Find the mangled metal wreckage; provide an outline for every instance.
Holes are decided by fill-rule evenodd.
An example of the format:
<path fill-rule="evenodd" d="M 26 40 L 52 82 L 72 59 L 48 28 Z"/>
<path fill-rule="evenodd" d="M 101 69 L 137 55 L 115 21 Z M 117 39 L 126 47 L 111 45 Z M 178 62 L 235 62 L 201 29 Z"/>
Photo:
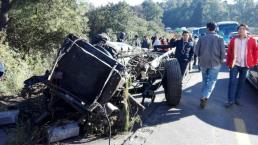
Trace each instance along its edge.
<path fill-rule="evenodd" d="M 62 112 L 63 116 L 72 109 L 80 114 L 72 120 L 78 122 L 82 126 L 96 121 L 98 125 L 106 126 L 108 121 L 112 118 L 115 118 L 111 125 L 120 128 L 126 128 L 130 115 L 134 114 L 139 110 L 145 109 L 143 105 L 146 98 L 150 98 L 153 103 L 155 99 L 155 91 L 163 86 L 167 103 L 174 106 L 178 105 L 180 101 L 182 88 L 182 78 L 179 65 L 173 54 L 173 50 L 166 51 L 160 50 L 150 50 L 133 47 L 123 43 L 114 42 L 110 42 L 106 39 L 102 37 L 93 45 L 85 40 L 70 34 L 65 39 L 56 59 L 52 69 L 48 75 L 48 79 L 43 81 L 47 86 L 44 92 L 48 99 L 46 105 L 47 107 L 45 115 L 41 116 L 37 122 L 41 122 L 45 116 L 58 110 L 58 105 L 63 107 Z M 142 95 L 142 102 L 138 103 L 134 97 L 137 93 Z M 54 138 L 49 135 L 49 142 L 53 142 L 59 140 Z"/>

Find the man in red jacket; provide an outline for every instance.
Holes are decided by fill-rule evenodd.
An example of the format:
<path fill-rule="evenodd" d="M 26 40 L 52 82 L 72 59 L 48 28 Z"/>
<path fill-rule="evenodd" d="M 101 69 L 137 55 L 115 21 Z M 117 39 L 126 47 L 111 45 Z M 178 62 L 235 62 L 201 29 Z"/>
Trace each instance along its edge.
<path fill-rule="evenodd" d="M 225 105 L 227 108 L 232 106 L 233 104 L 240 105 L 239 99 L 240 97 L 240 92 L 244 83 L 245 82 L 247 73 L 249 68 L 254 67 L 257 63 L 258 65 L 257 47 L 256 40 L 253 38 L 247 35 L 248 27 L 247 25 L 243 24 L 242 24 L 238 26 L 238 33 L 239 35 L 231 39 L 228 47 L 227 60 L 227 65 L 230 69 L 230 76 L 228 90 L 228 101 Z M 239 77 L 237 79 L 237 77 L 239 73 Z"/>

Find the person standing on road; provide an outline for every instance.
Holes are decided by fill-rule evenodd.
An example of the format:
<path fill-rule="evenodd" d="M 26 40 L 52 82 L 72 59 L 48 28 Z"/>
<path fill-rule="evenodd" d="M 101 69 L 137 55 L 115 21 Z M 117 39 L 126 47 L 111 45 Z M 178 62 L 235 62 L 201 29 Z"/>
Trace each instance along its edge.
<path fill-rule="evenodd" d="M 197 43 L 195 50 L 195 54 L 199 57 L 199 64 L 201 68 L 202 76 L 202 84 L 203 82 L 202 91 L 202 96 L 200 100 L 200 107 L 204 109 L 207 104 L 210 96 L 211 95 L 217 81 L 217 77 L 220 70 L 221 64 L 222 64 L 225 57 L 225 50 L 223 38 L 218 35 L 215 31 L 216 27 L 216 24 L 212 22 L 208 23 L 207 24 L 208 33 L 204 36 L 200 37 L 200 38 Z"/>
<path fill-rule="evenodd" d="M 198 58 L 196 54 L 194 54 L 194 60 L 193 65 L 198 67 L 198 71 L 200 71 L 200 68 L 198 62 L 199 64 L 199 62 Z M 199 38 L 197 38 L 199 37 L 195 35 L 194 38 L 193 42 L 194 40 L 194 50 L 196 46 Z"/>
<path fill-rule="evenodd" d="M 191 60 L 194 53 L 194 48 L 193 43 L 190 38 L 190 35 L 188 31 L 183 31 L 182 36 L 183 37 L 179 40 L 174 40 L 174 39 L 170 41 L 169 45 L 158 45 L 154 47 L 154 49 L 161 48 L 163 49 L 176 47 L 175 53 L 175 57 L 176 57 L 179 63 L 181 71 L 181 74 L 184 75 L 188 65 Z"/>
<path fill-rule="evenodd" d="M 253 38 L 247 35 L 248 27 L 248 26 L 244 24 L 240 24 L 237 29 L 238 31 L 238 36 L 235 37 L 231 39 L 228 48 L 227 58 L 226 63 L 230 70 L 230 74 L 228 90 L 228 101 L 225 105 L 227 108 L 232 106 L 233 104 L 240 105 L 239 99 L 240 97 L 240 93 L 245 82 L 247 74 L 249 68 L 254 67 L 257 63 L 258 65 L 257 47 L 256 40 Z M 238 74 L 240 76 L 237 78 Z"/>
<path fill-rule="evenodd" d="M 150 45 L 151 45 L 150 41 L 147 36 L 148 35 L 145 35 L 142 41 L 141 47 L 144 48 L 150 49 Z"/>
<path fill-rule="evenodd" d="M 182 35 L 182 39 L 174 41 L 171 42 L 171 48 L 176 47 L 175 55 L 180 65 L 181 73 L 183 75 L 185 74 L 187 67 L 193 56 L 194 52 L 194 46 L 193 42 L 190 38 L 190 35 L 188 31 L 183 31 Z"/>
<path fill-rule="evenodd" d="M 137 47 L 141 47 L 141 43 L 139 38 L 138 35 L 135 35 L 133 41 L 132 40 L 132 45 Z"/>
<path fill-rule="evenodd" d="M 126 37 L 126 33 L 125 32 L 121 32 L 118 34 L 117 41 L 118 42 L 125 42 Z"/>

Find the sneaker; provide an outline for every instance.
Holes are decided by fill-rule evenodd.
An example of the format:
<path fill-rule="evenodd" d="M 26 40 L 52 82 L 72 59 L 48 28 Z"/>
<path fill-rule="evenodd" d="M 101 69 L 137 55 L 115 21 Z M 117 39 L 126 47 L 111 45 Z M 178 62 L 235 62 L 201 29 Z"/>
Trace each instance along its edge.
<path fill-rule="evenodd" d="M 230 101 L 232 102 L 227 102 L 225 105 L 226 108 L 229 108 L 233 106 L 234 102 Z"/>
<path fill-rule="evenodd" d="M 200 106 L 201 108 L 205 108 L 206 104 L 207 106 L 208 100 L 207 98 L 201 98 L 200 101 Z"/>
<path fill-rule="evenodd" d="M 240 106 L 240 102 L 239 99 L 236 99 L 235 102 L 236 105 Z"/>

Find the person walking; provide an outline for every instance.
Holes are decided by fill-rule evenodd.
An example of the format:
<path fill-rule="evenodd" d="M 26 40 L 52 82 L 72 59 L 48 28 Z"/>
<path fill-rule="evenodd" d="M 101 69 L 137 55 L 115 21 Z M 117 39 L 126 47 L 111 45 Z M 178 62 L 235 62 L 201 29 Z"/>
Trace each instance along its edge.
<path fill-rule="evenodd" d="M 230 42 L 228 48 L 226 63 L 230 70 L 229 75 L 228 97 L 228 100 L 224 107 L 230 108 L 233 104 L 240 105 L 240 93 L 245 82 L 247 74 L 249 68 L 253 67 L 258 64 L 257 44 L 255 39 L 247 35 L 248 30 L 248 26 L 244 24 L 240 24 L 237 29 L 238 31 L 238 35 L 230 40 Z"/>
<path fill-rule="evenodd" d="M 197 66 L 199 72 L 200 70 L 201 72 L 199 64 L 197 63 L 199 63 L 199 59 L 195 53 L 194 55 L 194 60 L 193 65 L 196 66 Z M 196 34 L 194 37 L 193 43 L 194 41 L 194 50 L 196 46 L 199 38 L 198 37 Z"/>
<path fill-rule="evenodd" d="M 212 93 L 214 88 L 217 81 L 217 77 L 220 70 L 221 64 L 222 64 L 225 57 L 225 49 L 224 42 L 223 38 L 218 35 L 215 31 L 216 27 L 216 24 L 212 22 L 206 24 L 206 26 L 208 30 L 208 33 L 204 36 L 200 37 L 198 41 L 195 49 L 195 53 L 199 59 L 199 64 L 201 68 L 202 76 L 202 88 L 201 93 L 200 106 L 201 108 L 205 108 Z"/>

